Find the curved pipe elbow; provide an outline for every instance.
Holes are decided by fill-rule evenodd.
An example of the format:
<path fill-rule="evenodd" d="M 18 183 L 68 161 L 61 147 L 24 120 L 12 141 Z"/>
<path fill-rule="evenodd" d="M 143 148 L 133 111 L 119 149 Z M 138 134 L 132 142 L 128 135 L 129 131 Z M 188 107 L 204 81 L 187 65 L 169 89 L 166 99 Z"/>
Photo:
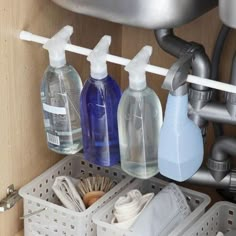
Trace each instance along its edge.
<path fill-rule="evenodd" d="M 173 56 L 177 57 L 178 58 L 182 56 L 183 51 L 186 51 L 188 48 L 190 44 L 189 43 L 174 35 L 174 33 L 173 29 L 158 29 L 154 31 L 156 39 L 160 47 L 165 51 Z"/>
<path fill-rule="evenodd" d="M 209 59 L 206 53 L 205 52 L 204 47 L 198 44 L 185 41 L 182 39 L 174 35 L 174 33 L 173 29 L 158 29 L 154 31 L 156 39 L 161 48 L 168 53 L 178 58 L 182 56 L 187 53 L 191 53 L 194 55 L 194 59 L 192 63 L 192 66 L 193 74 L 201 77 L 208 78 L 210 77 L 210 72 L 211 64 Z M 209 89 L 203 86 L 196 85 L 192 85 L 193 88 L 200 90 L 206 90 Z"/>
<path fill-rule="evenodd" d="M 213 147 L 212 151 L 212 155 L 211 158 L 216 161 L 223 161 L 227 160 L 229 154 L 230 155 L 236 155 L 236 139 L 228 137 L 221 137 L 215 144 Z"/>

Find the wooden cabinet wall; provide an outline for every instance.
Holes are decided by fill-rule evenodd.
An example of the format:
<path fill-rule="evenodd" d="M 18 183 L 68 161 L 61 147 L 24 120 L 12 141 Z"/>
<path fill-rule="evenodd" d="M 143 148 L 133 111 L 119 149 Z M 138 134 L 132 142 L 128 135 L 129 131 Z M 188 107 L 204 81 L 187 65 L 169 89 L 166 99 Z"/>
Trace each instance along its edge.
<path fill-rule="evenodd" d="M 11 0 L 0 0 L 0 110 L 0 200 L 5 196 L 7 186 L 13 183 L 18 189 L 41 173 L 51 165 L 60 160 L 61 156 L 55 154 L 47 149 L 44 133 L 39 92 L 42 75 L 48 64 L 48 60 L 47 51 L 43 50 L 40 45 L 19 40 L 19 32 L 23 29 L 48 37 L 52 35 L 65 25 L 73 25 L 75 32 L 71 42 L 89 47 L 93 47 L 103 34 L 109 34 L 113 36 L 112 53 L 120 55 L 121 51 L 121 26 L 71 13 L 57 6 L 49 0 L 25 0 L 21 1 Z M 23 227 L 23 223 L 18 219 L 23 214 L 21 201 L 12 209 L 4 213 L 0 213 L 0 236 L 13 236 Z M 80 73 L 84 81 L 88 75 L 88 64 L 85 57 L 81 57 L 76 55 L 68 54 L 68 61 L 75 66 Z M 120 78 L 120 66 L 111 66 L 111 72 L 116 78 Z"/>
<path fill-rule="evenodd" d="M 131 58 L 146 44 L 152 45 L 154 49 L 151 63 L 169 68 L 175 59 L 164 52 L 157 45 L 152 31 L 119 25 L 88 17 L 75 14 L 58 7 L 49 0 L 26 0 L 22 1 L 10 0 L 0 0 L 0 106 L 1 110 L 0 115 L 0 199 L 4 197 L 7 186 L 13 183 L 18 189 L 56 162 L 60 160 L 60 156 L 48 150 L 45 141 L 39 92 L 42 75 L 48 63 L 47 52 L 38 44 L 23 42 L 18 39 L 19 33 L 22 29 L 41 35 L 49 37 L 65 25 L 73 25 L 75 32 L 71 42 L 79 45 L 92 48 L 104 34 L 112 35 L 111 53 Z M 211 55 L 215 40 L 221 24 L 216 9 L 191 23 L 177 29 L 176 34 L 184 39 L 201 43 L 206 47 L 207 54 Z M 0 213 L 0 235 L 7 236 L 13 236 L 23 227 L 23 223 L 18 218 L 23 214 L 21 201 L 12 209 L 4 213 Z M 228 81 L 232 56 L 235 50 L 236 34 L 232 31 L 225 47 L 220 70 L 221 79 Z M 80 73 L 83 80 L 87 79 L 89 72 L 89 65 L 84 57 L 68 53 L 68 60 Z M 120 84 L 123 89 L 127 86 L 128 81 L 127 74 L 120 66 L 109 64 L 110 73 Z M 165 105 L 167 92 L 160 88 L 163 78 L 149 74 L 148 83 L 159 95 L 163 105 Z M 209 148 L 213 139 L 212 130 L 208 136 Z M 226 131 L 233 135 L 236 131 L 229 127 Z"/>

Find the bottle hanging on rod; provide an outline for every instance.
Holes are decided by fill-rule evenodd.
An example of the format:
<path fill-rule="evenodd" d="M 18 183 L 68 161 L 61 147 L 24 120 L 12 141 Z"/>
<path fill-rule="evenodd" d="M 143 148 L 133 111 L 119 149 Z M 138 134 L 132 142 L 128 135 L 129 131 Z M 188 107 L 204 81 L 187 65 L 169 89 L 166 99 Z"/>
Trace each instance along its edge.
<path fill-rule="evenodd" d="M 51 150 L 61 154 L 74 154 L 82 149 L 82 134 L 80 122 L 79 105 L 80 95 L 82 88 L 82 83 L 80 77 L 74 68 L 66 63 L 65 51 L 66 43 L 69 41 L 74 29 L 70 26 L 66 26 L 45 43 L 43 47 L 49 51 L 49 58 L 50 64 L 44 74 L 41 86 L 41 98 L 44 117 L 44 123 L 47 139 L 48 146 Z"/>
<path fill-rule="evenodd" d="M 176 181 L 183 182 L 193 176 L 200 167 L 203 161 L 204 152 L 203 139 L 200 128 L 188 117 L 188 86 L 186 82 L 188 72 L 191 66 L 192 58 L 192 54 L 186 54 L 177 60 L 170 69 L 161 87 L 170 91 L 167 101 L 163 125 L 160 131 L 160 138 L 158 154 L 158 161 L 160 172 L 163 176 Z"/>
<path fill-rule="evenodd" d="M 120 89 L 116 82 L 108 74 L 106 60 L 107 55 L 111 41 L 111 36 L 104 36 L 87 58 L 91 65 L 91 71 L 90 78 L 86 81 L 81 94 L 81 102 L 80 106 L 81 112 L 81 119 L 85 159 L 98 165 L 105 166 L 111 166 L 118 163 L 120 159 L 118 135 L 117 116 L 117 110 L 121 95 Z"/>
<path fill-rule="evenodd" d="M 118 120 L 119 138 L 121 158 L 121 166 L 123 170 L 132 176 L 143 179 L 150 178 L 158 173 L 158 149 L 159 131 L 163 121 L 162 114 L 162 108 L 159 99 L 153 90 L 147 86 L 146 81 L 145 68 L 147 65 L 152 52 L 152 47 L 146 45 L 124 69 L 129 72 L 129 88 L 123 93 L 118 110 Z"/>
<path fill-rule="evenodd" d="M 200 77 L 192 75 L 188 75 L 187 79 L 186 81 L 190 83 L 196 84 L 226 92 L 232 93 L 236 93 L 236 86 L 234 85 L 229 84 Z M 36 35 L 26 31 L 21 31 L 19 38 L 22 40 L 30 41 L 35 42 L 40 44 L 44 44 L 49 39 L 38 35 Z M 65 49 L 70 52 L 71 52 L 86 56 L 91 52 L 91 49 L 86 48 L 70 44 L 67 44 Z M 169 69 L 161 67 L 152 65 L 147 65 L 145 69 L 148 72 L 159 75 L 164 76 L 168 75 L 167 74 L 168 70 Z M 126 58 L 121 57 L 109 54 L 107 56 L 107 61 L 117 64 L 125 66 L 129 63 L 130 60 Z"/>

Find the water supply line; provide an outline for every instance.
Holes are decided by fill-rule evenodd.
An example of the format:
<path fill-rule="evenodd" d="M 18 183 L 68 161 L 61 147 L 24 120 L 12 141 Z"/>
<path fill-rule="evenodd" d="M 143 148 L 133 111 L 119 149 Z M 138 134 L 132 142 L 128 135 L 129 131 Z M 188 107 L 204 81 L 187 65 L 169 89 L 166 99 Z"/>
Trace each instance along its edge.
<path fill-rule="evenodd" d="M 211 69 L 211 73 L 210 78 L 213 80 L 219 81 L 219 73 L 220 61 L 223 50 L 224 45 L 228 35 L 231 29 L 227 26 L 223 24 L 222 24 L 221 28 L 218 34 L 213 51 Z M 215 122 L 212 122 L 213 125 L 214 135 L 216 139 L 224 135 L 224 132 L 223 125 Z M 215 101 L 219 101 L 219 92 L 216 91 L 213 95 L 212 100 Z"/>
<path fill-rule="evenodd" d="M 213 80 L 219 80 L 219 74 L 220 60 L 224 45 L 227 37 L 231 29 L 223 24 L 221 28 L 216 41 L 215 44 L 213 51 L 212 60 L 211 73 L 210 78 Z"/>

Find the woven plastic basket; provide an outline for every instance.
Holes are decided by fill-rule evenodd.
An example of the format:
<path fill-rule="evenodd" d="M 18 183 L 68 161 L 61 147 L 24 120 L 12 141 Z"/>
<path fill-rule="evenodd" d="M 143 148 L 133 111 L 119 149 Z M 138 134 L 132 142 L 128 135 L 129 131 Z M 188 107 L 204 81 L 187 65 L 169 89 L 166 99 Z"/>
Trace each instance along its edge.
<path fill-rule="evenodd" d="M 225 233 L 233 229 L 236 230 L 236 205 L 232 203 L 223 201 L 222 202 L 218 202 L 211 207 L 196 223 L 192 225 L 190 229 L 183 235 L 186 236 L 215 236 L 219 231 L 223 233 Z"/>
<path fill-rule="evenodd" d="M 119 228 L 114 225 L 110 224 L 113 216 L 113 210 L 114 204 L 119 197 L 125 195 L 129 190 L 134 189 L 138 189 L 144 194 L 149 192 L 153 192 L 156 194 L 164 187 L 168 184 L 167 182 L 160 180 L 156 178 L 150 178 L 152 179 L 142 181 L 140 180 L 136 180 L 132 183 L 123 191 L 116 197 L 105 206 L 98 211 L 93 217 L 93 221 L 97 224 L 97 236 L 128 236 L 130 231 L 124 230 Z M 210 202 L 210 198 L 207 195 L 181 187 L 181 189 L 185 196 L 192 211 L 192 212 L 180 225 L 176 227 L 173 233 L 169 234 L 171 236 L 183 236 L 183 232 L 190 227 L 189 226 L 203 215 L 207 206 Z"/>
<path fill-rule="evenodd" d="M 92 221 L 93 214 L 112 199 L 128 185 L 133 179 L 125 175 L 118 167 L 106 168 L 100 167 L 89 163 L 83 160 L 82 155 L 75 155 L 73 156 L 69 156 L 56 164 L 24 187 L 20 189 L 19 194 L 24 198 L 24 215 L 30 215 L 24 221 L 24 228 L 25 236 L 39 235 L 50 236 L 96 236 L 96 226 Z M 71 176 L 77 178 L 82 176 L 85 177 L 97 175 L 107 176 L 114 180 L 117 184 L 114 188 L 107 193 L 93 205 L 83 212 L 75 212 L 60 206 L 60 202 L 52 190 L 52 186 L 56 177 L 61 175 Z"/>

